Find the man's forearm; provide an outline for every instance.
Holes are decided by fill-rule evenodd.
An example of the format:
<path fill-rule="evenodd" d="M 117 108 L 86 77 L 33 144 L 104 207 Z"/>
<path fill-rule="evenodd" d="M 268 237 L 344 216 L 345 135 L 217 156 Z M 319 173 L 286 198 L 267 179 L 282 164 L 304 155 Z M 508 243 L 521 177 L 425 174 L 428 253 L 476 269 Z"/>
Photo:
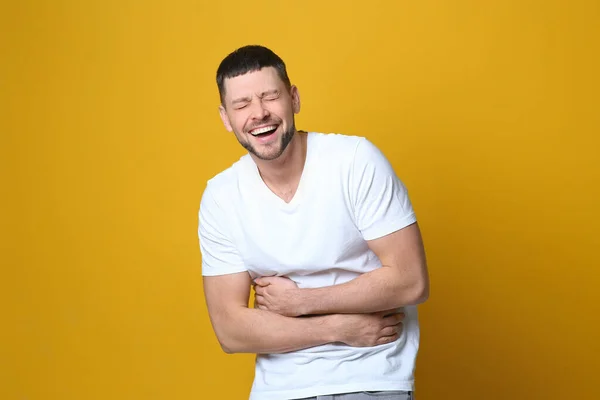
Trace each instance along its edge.
<path fill-rule="evenodd" d="M 318 316 L 303 318 L 296 318 L 286 317 L 267 311 L 244 307 L 238 307 L 232 310 L 215 326 L 220 343 L 226 353 L 282 353 L 304 349 L 334 342 L 332 320 L 330 316 Z"/>
<path fill-rule="evenodd" d="M 382 267 L 362 275 L 347 283 L 320 288 L 310 289 L 298 289 L 291 293 L 294 302 L 300 310 L 300 314 L 361 313 L 368 313 L 394 309 L 423 302 L 428 296 L 427 284 L 421 279 L 409 279 L 397 269 L 383 266 Z"/>

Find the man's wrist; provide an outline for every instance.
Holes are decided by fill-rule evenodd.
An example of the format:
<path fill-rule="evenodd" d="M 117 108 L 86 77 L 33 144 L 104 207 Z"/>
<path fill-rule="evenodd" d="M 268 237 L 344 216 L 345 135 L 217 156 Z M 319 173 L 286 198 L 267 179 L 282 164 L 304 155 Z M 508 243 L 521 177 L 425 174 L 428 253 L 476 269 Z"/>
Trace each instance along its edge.
<path fill-rule="evenodd" d="M 295 311 L 298 316 L 307 315 L 312 315 L 312 310 L 310 306 L 309 302 L 305 295 L 306 293 L 306 289 L 302 289 L 298 288 L 299 289 L 295 289 L 291 296 Z"/>
<path fill-rule="evenodd" d="M 324 332 L 324 339 L 329 343 L 339 342 L 342 341 L 339 332 L 339 327 L 338 316 L 334 314 L 329 315 L 325 315 L 316 317 L 322 319 L 322 321 Z"/>

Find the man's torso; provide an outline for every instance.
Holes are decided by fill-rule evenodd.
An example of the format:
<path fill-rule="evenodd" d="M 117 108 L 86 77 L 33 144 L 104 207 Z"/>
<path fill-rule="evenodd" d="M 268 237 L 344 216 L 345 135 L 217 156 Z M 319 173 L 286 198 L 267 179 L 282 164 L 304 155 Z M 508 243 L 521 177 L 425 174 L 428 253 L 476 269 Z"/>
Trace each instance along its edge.
<path fill-rule="evenodd" d="M 288 204 L 270 191 L 262 181 L 254 163 L 249 156 L 244 157 L 216 179 L 213 185 L 219 204 L 226 210 L 231 238 L 252 278 L 271 275 L 286 276 L 293 280 L 302 288 L 324 287 L 343 283 L 380 266 L 379 260 L 369 248 L 356 224 L 354 212 L 355 197 L 352 177 L 352 164 L 354 152 L 362 138 L 342 135 L 309 133 L 306 164 L 296 194 Z M 419 332 L 416 307 L 406 307 L 403 335 L 394 343 L 367 348 L 356 348 L 340 344 L 330 344 L 289 353 L 257 356 L 255 378 L 251 398 L 262 400 L 309 397 L 319 394 L 382 390 L 412 390 L 414 361 L 417 353 Z"/>

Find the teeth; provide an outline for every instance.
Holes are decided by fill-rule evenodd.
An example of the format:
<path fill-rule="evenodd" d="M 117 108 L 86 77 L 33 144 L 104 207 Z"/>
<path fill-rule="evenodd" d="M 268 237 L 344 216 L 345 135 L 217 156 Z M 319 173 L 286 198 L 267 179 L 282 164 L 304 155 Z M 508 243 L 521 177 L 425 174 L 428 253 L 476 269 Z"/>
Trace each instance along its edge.
<path fill-rule="evenodd" d="M 276 129 L 276 126 L 274 125 L 272 126 L 268 126 L 260 128 L 250 131 L 251 134 L 256 136 L 257 135 L 270 131 Z"/>

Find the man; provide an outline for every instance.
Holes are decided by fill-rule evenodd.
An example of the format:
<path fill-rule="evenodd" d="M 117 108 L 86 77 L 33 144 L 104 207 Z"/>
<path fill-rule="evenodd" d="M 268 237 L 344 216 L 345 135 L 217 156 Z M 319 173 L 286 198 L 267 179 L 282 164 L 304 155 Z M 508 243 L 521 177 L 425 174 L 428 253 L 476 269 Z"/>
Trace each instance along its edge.
<path fill-rule="evenodd" d="M 325 399 L 413 399 L 415 361 L 418 349 L 419 335 L 416 306 L 428 297 L 429 281 L 421 236 L 407 191 L 382 153 L 364 137 L 297 131 L 293 116 L 300 111 L 299 89 L 290 83 L 284 62 L 270 50 L 261 46 L 245 46 L 231 53 L 221 63 L 217 72 L 217 83 L 221 99 L 220 114 L 225 127 L 249 153 L 209 181 L 201 200 L 199 215 L 199 234 L 206 301 L 214 331 L 225 353 L 257 353 L 255 375 L 250 400 Z M 254 308 L 248 307 L 253 284 L 256 292 Z"/>

